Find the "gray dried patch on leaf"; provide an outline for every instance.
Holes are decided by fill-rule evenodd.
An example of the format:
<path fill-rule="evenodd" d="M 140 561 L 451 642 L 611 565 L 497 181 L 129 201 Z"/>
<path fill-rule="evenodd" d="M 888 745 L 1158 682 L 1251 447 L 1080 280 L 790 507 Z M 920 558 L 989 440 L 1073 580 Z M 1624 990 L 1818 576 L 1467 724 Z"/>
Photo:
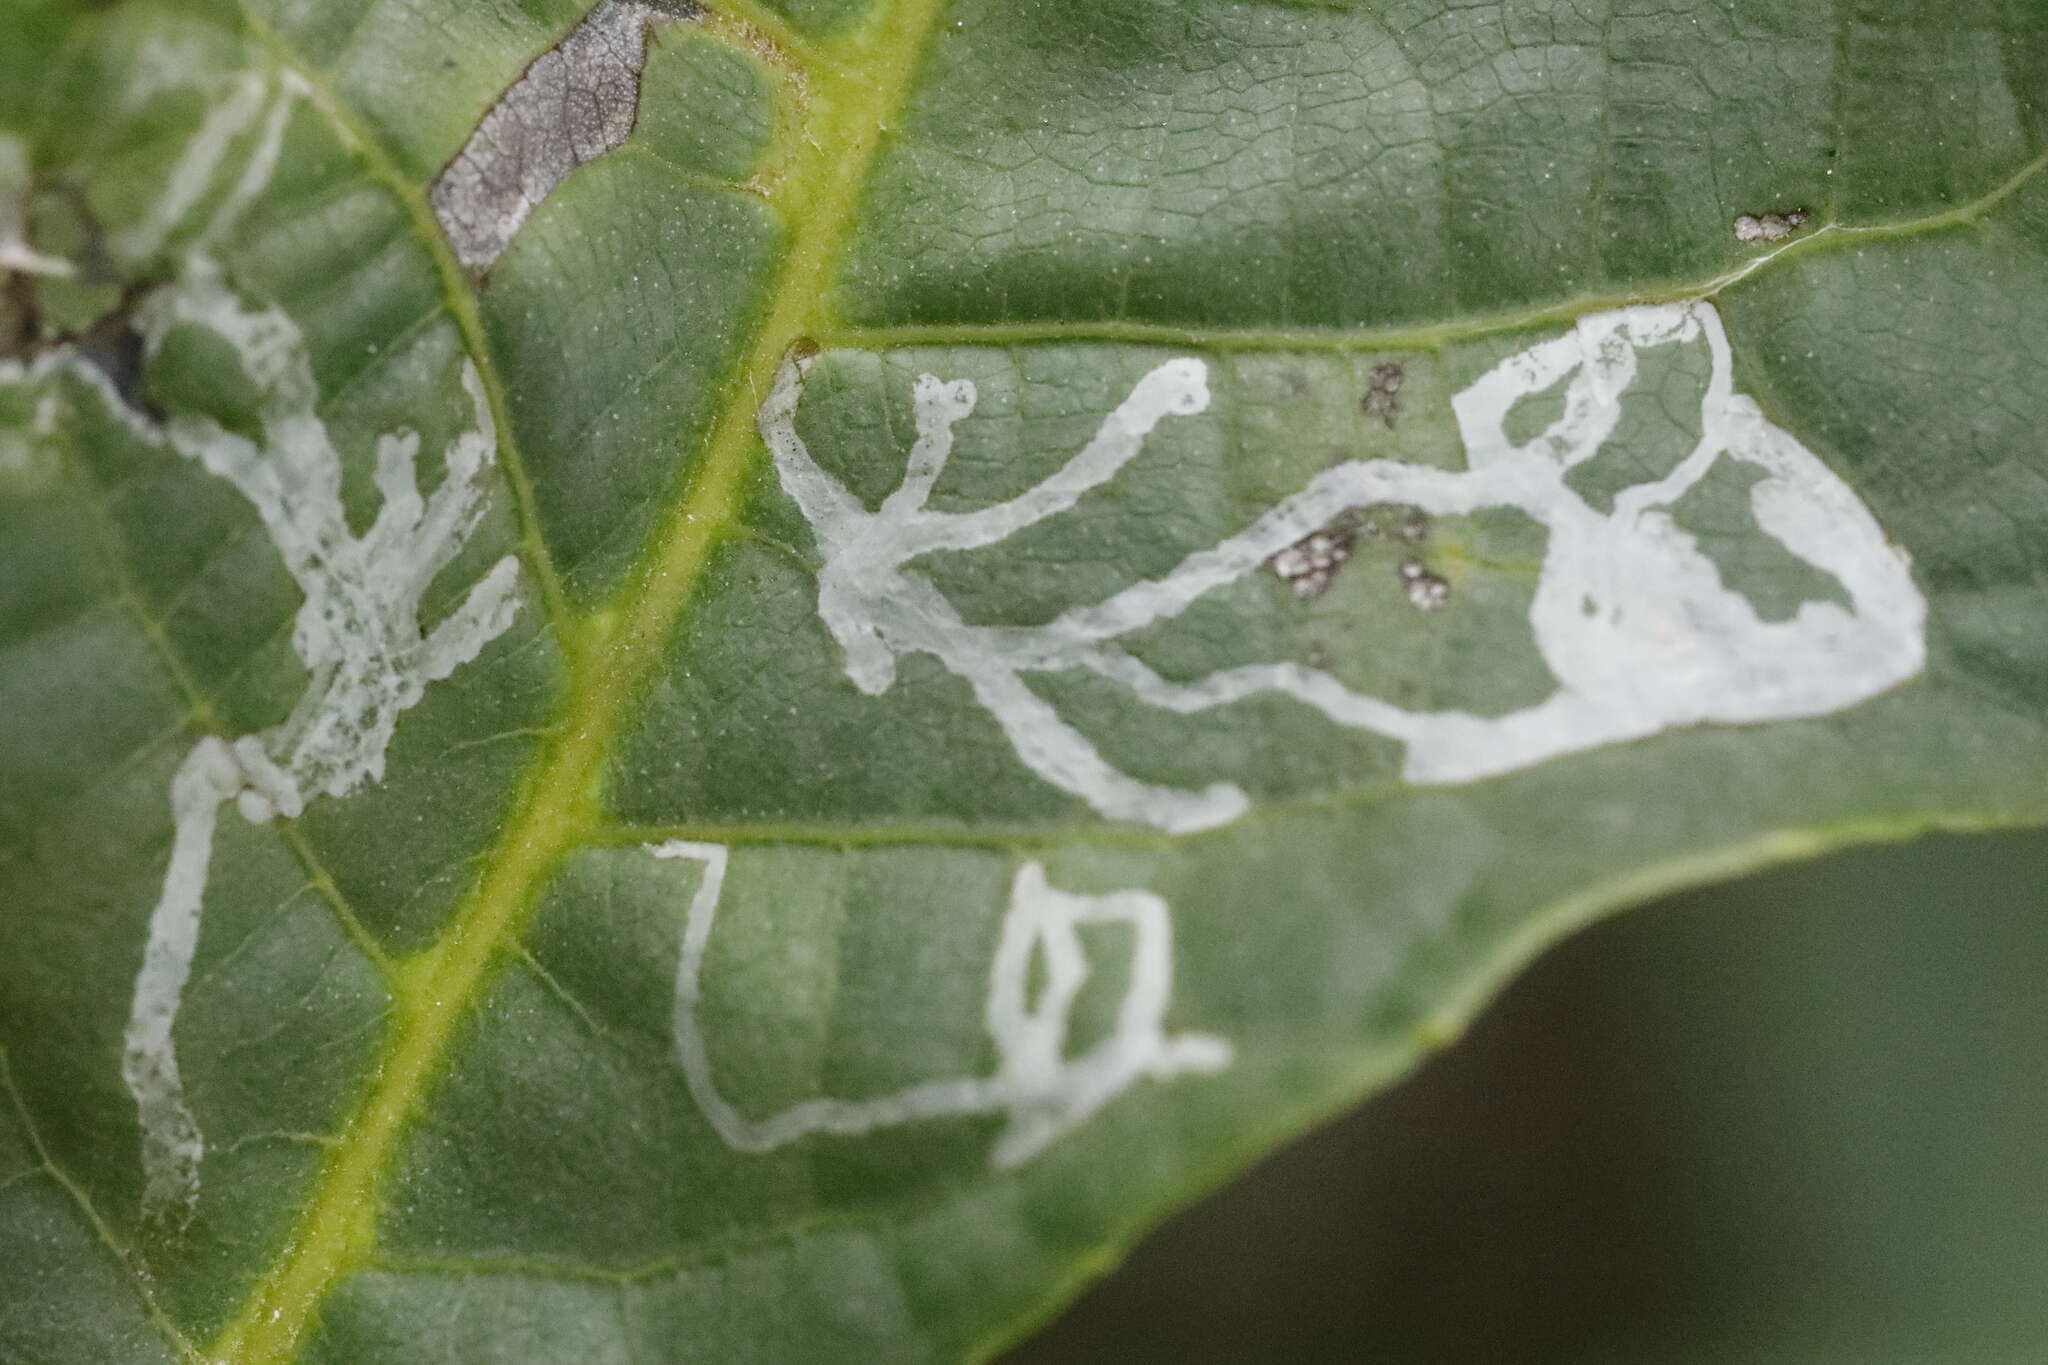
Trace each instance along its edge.
<path fill-rule="evenodd" d="M 1745 243 L 1774 242 L 1782 240 L 1808 223 L 1811 213 L 1803 207 L 1785 211 L 1757 215 L 1747 214 L 1739 216 L 1734 223 L 1734 231 L 1737 241 Z"/>
<path fill-rule="evenodd" d="M 617 147 L 634 128 L 648 25 L 659 18 L 692 19 L 702 13 L 693 0 L 604 0 L 553 49 L 537 58 L 484 117 L 467 143 L 442 172 L 430 193 L 435 213 L 460 262 L 473 269 L 487 268 L 505 249 L 531 212 L 571 171 Z"/>

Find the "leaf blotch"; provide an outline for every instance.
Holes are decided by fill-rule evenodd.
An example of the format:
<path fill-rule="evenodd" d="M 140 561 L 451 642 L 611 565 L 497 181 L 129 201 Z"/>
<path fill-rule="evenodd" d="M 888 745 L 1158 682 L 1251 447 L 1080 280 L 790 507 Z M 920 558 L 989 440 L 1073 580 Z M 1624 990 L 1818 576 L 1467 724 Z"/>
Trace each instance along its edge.
<path fill-rule="evenodd" d="M 468 142 L 441 173 L 430 192 L 434 212 L 463 266 L 484 271 L 501 255 L 534 209 L 576 168 L 599 158 L 625 140 L 635 125 L 648 26 L 659 19 L 696 19 L 702 11 L 692 0 L 604 0 L 555 47 L 537 58 L 480 121 Z"/>

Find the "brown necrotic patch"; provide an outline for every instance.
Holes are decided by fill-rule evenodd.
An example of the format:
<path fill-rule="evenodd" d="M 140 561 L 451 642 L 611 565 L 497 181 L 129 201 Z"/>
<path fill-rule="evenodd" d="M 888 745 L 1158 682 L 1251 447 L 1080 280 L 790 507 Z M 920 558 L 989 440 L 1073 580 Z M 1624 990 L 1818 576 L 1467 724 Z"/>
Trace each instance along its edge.
<path fill-rule="evenodd" d="M 691 0 L 603 0 L 556 47 L 536 58 L 479 123 L 466 145 L 443 170 L 430 192 L 433 209 L 459 260 L 473 270 L 484 270 L 500 256 L 530 214 L 570 172 L 618 146 L 634 128 L 649 25 L 660 19 L 696 19 L 703 11 Z"/>

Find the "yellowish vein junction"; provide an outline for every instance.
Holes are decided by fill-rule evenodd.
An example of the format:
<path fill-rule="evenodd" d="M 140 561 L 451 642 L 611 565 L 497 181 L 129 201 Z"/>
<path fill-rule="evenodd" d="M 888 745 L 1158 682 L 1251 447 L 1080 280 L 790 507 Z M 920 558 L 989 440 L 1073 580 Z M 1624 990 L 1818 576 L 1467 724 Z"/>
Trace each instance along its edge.
<path fill-rule="evenodd" d="M 728 380 L 719 416 L 689 465 L 694 475 L 631 582 L 614 603 L 563 624 L 570 682 L 552 740 L 528 774 L 480 880 L 459 905 L 449 928 L 431 947 L 399 965 L 388 1047 L 374 1079 L 323 1167 L 282 1253 L 205 1354 L 220 1365 L 259 1365 L 290 1360 L 328 1293 L 371 1255 L 381 1194 L 405 1127 L 443 1068 L 458 1027 L 501 955 L 512 949 L 523 917 L 560 858 L 600 830 L 598 790 L 610 739 L 631 697 L 658 661 L 674 620 L 688 601 L 715 546 L 738 520 L 748 470 L 759 448 L 753 416 L 783 354 L 798 338 L 831 331 L 829 289 L 877 151 L 903 100 L 945 0 L 882 0 L 860 26 L 798 46 L 745 6 L 723 6 L 710 24 L 761 52 L 774 52 L 782 105 L 778 168 L 766 193 L 789 235 L 747 356 Z"/>

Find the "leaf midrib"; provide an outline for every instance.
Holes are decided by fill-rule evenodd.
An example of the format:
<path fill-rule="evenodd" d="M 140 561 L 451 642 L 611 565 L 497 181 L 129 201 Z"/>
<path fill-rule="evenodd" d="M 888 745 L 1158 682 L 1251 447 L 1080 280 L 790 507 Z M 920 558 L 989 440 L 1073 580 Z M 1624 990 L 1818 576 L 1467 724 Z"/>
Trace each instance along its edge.
<path fill-rule="evenodd" d="M 408 1120 L 440 1074 L 460 1026 L 554 867 L 600 825 L 599 791 L 611 740 L 638 688 L 662 657 L 674 623 L 687 606 L 714 549 L 735 526 L 758 448 L 753 417 L 786 350 L 799 338 L 828 328 L 830 288 L 878 149 L 906 95 L 945 0 L 883 0 L 861 26 L 813 45 L 819 60 L 785 52 L 805 78 L 801 101 L 784 86 L 781 119 L 800 119 L 788 164 L 766 196 L 790 234 L 747 355 L 728 383 L 710 435 L 692 463 L 695 473 L 627 588 L 607 607 L 567 621 L 563 642 L 568 678 L 552 741 L 529 769 L 480 879 L 454 910 L 450 926 L 429 948 L 399 964 L 389 1039 L 366 1093 L 325 1162 L 280 1256 L 256 1283 L 206 1354 L 219 1365 L 277 1365 L 294 1357 L 303 1334 L 334 1285 L 369 1259 L 384 1185 Z"/>

